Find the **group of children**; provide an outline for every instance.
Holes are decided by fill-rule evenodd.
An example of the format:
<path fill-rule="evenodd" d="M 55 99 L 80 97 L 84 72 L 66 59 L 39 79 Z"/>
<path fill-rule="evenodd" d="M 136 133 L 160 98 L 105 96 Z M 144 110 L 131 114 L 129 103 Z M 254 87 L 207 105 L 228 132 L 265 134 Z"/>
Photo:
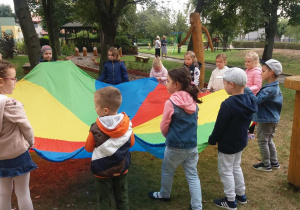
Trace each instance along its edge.
<path fill-rule="evenodd" d="M 226 68 L 226 55 L 220 53 L 216 58 L 217 68 L 213 72 L 208 85 L 209 89 L 217 90 L 223 88 L 231 96 L 222 103 L 213 130 L 208 140 L 209 144 L 213 145 L 218 144 L 218 172 L 224 187 L 225 197 L 214 201 L 215 205 L 228 209 L 237 209 L 237 201 L 243 204 L 247 203 L 243 173 L 240 165 L 242 152 L 247 145 L 249 124 L 253 120 L 258 123 L 258 140 L 262 161 L 252 166 L 256 169 L 263 171 L 271 171 L 280 167 L 272 138 L 279 120 L 282 104 L 282 96 L 277 78 L 282 73 L 282 66 L 277 60 L 271 59 L 265 62 L 261 60 L 262 70 L 259 66 L 258 56 L 254 53 L 248 53 L 245 60 L 246 71 L 239 68 Z M 169 201 L 171 196 L 172 182 L 176 169 L 181 165 L 184 170 L 189 187 L 191 198 L 190 209 L 202 209 L 202 201 L 201 186 L 197 168 L 198 159 L 197 136 L 198 104 L 203 103 L 198 97 L 200 91 L 198 87 L 200 67 L 193 52 L 189 51 L 185 55 L 185 66 L 167 72 L 159 58 L 154 59 L 152 75 L 161 83 L 166 85 L 167 91 L 172 95 L 165 103 L 160 129 L 166 140 L 166 145 L 163 162 L 161 168 L 161 187 L 159 192 L 149 192 L 148 196 L 153 199 Z M 91 125 L 85 146 L 86 151 L 92 152 L 91 165 L 91 170 L 96 178 L 99 187 L 98 194 L 101 209 L 111 209 L 113 196 L 116 202 L 117 209 L 128 209 L 128 189 L 127 176 L 131 157 L 129 149 L 134 143 L 134 136 L 130 119 L 125 113 L 117 113 L 122 101 L 122 96 L 119 90 L 112 85 L 98 90 L 94 94 L 95 110 L 98 116 L 95 123 Z M 21 103 L 5 95 L 12 93 L 17 81 L 15 68 L 10 63 L 0 62 L 0 112 L 1 116 L 0 155 L 0 209 L 6 210 L 11 209 L 12 182 L 15 181 L 15 191 L 20 209 L 33 209 L 29 188 L 30 171 L 38 168 L 31 159 L 28 150 L 34 144 L 34 135 Z M 98 79 L 113 84 L 117 84 L 124 80 L 128 80 L 124 63 L 120 62 L 117 51 L 110 47 L 108 54 L 109 61 L 104 64 L 106 71 Z M 115 70 L 118 67 L 118 77 L 111 77 L 111 70 Z M 265 86 L 261 88 L 261 80 L 268 82 Z M 252 87 L 253 82 L 256 86 Z"/>

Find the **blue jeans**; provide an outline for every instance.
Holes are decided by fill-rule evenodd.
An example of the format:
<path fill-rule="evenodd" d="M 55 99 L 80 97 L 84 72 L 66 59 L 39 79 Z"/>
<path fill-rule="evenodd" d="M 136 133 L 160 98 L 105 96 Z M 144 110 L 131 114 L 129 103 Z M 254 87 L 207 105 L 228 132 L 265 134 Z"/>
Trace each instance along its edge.
<path fill-rule="evenodd" d="M 172 148 L 167 146 L 165 150 L 164 157 L 161 170 L 161 187 L 160 192 L 161 196 L 165 198 L 169 198 L 171 192 L 174 173 L 179 166 L 182 165 L 189 187 L 191 198 L 191 206 L 193 210 L 195 209 L 200 210 L 202 209 L 202 198 L 200 180 L 198 176 L 197 169 L 197 165 L 199 156 L 198 155 L 198 151 L 197 147 L 190 149 L 180 149 Z"/>

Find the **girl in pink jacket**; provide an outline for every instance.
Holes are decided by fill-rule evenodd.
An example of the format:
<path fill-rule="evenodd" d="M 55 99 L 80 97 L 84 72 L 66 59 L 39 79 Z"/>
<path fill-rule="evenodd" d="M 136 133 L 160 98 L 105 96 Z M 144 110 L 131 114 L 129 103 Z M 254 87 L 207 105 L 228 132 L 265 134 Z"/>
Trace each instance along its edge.
<path fill-rule="evenodd" d="M 157 79 L 160 84 L 166 85 L 166 83 L 168 72 L 167 70 L 163 65 L 160 58 L 158 57 L 156 57 L 153 61 L 152 68 L 150 72 L 150 77 L 155 77 Z"/>
<path fill-rule="evenodd" d="M 259 57 L 257 53 L 253 52 L 250 52 L 246 54 L 245 59 L 245 63 L 247 79 L 247 85 L 255 95 L 256 95 L 262 86 L 262 82 L 261 71 L 262 73 L 261 67 L 259 63 Z"/>
<path fill-rule="evenodd" d="M 247 85 L 254 94 L 256 95 L 259 91 L 262 86 L 262 79 L 261 74 L 262 70 L 260 65 L 259 62 L 259 57 L 257 53 L 250 51 L 252 52 L 247 53 L 245 57 L 245 63 L 247 79 Z M 254 123 L 250 126 L 248 134 L 248 139 L 253 139 L 255 138 L 254 134 L 255 124 L 257 123 Z"/>

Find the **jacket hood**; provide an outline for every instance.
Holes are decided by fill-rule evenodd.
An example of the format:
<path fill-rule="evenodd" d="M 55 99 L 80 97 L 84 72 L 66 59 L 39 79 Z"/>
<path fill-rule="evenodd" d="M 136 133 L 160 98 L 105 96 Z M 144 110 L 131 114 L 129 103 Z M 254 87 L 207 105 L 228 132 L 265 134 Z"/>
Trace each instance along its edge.
<path fill-rule="evenodd" d="M 243 120 L 252 120 L 253 116 L 254 113 L 257 112 L 257 105 L 255 101 L 246 94 L 241 94 L 239 95 L 231 96 L 223 102 L 229 107 L 232 113 L 236 114 L 237 116 Z"/>
<path fill-rule="evenodd" d="M 196 66 L 195 63 L 192 63 L 190 67 L 188 67 L 185 63 L 184 66 L 185 66 L 191 70 L 194 70 L 195 66 Z M 202 65 L 202 63 L 198 61 L 197 62 L 199 70 L 200 69 Z"/>
<path fill-rule="evenodd" d="M 177 91 L 171 95 L 170 99 L 174 104 L 183 109 L 186 113 L 191 114 L 195 112 L 196 110 L 196 103 L 193 99 L 191 95 L 185 91 Z"/>
<path fill-rule="evenodd" d="M 130 124 L 130 120 L 128 116 L 123 112 L 116 115 L 105 116 L 103 117 L 98 117 L 96 122 L 100 130 L 107 135 L 113 138 L 117 138 L 122 136 L 126 133 L 128 129 Z"/>
<path fill-rule="evenodd" d="M 255 67 L 251 69 L 247 69 L 245 70 L 249 72 L 256 71 L 262 72 L 262 71 L 261 67 Z"/>

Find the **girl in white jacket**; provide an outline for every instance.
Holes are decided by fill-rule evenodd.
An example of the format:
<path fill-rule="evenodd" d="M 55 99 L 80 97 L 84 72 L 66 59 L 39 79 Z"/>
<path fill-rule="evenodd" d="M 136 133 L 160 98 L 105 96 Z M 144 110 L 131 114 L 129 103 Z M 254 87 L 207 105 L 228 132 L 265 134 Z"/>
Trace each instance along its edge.
<path fill-rule="evenodd" d="M 17 197 L 19 210 L 33 210 L 33 206 L 30 194 L 29 184 L 30 176 L 30 171 L 34 170 L 38 167 L 32 160 L 30 155 L 28 149 L 33 146 L 34 138 L 33 130 L 27 118 L 22 104 L 18 101 L 12 98 L 8 98 L 5 94 L 12 94 L 12 93 L 17 81 L 15 68 L 10 64 L 6 62 L 0 62 L 0 142 L 0 210 L 11 210 L 11 196 L 13 188 L 13 183 L 14 181 L 15 191 Z"/>

